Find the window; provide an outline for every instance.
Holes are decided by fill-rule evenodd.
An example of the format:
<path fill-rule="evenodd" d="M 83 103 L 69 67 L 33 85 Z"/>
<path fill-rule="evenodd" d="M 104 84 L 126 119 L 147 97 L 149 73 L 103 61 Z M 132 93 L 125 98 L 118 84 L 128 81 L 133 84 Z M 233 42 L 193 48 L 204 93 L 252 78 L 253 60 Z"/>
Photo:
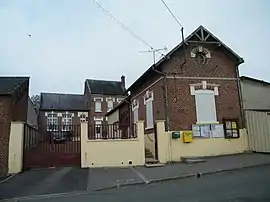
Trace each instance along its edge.
<path fill-rule="evenodd" d="M 62 131 L 71 131 L 72 125 L 71 127 L 72 123 L 72 113 L 71 113 L 65 112 L 67 113 L 63 113 L 62 116 Z"/>
<path fill-rule="evenodd" d="M 149 128 L 153 128 L 153 122 L 154 124 L 153 119 L 153 103 L 152 101 L 148 101 L 146 104 L 146 127 Z"/>
<path fill-rule="evenodd" d="M 196 90 L 195 93 L 196 109 L 197 119 L 197 123 L 212 123 L 217 122 L 216 114 L 215 99 L 214 91 L 210 90 Z"/>
<path fill-rule="evenodd" d="M 107 103 L 107 110 L 108 112 L 113 109 L 113 100 L 108 100 Z"/>
<path fill-rule="evenodd" d="M 95 101 L 95 112 L 102 112 L 102 105 L 101 101 Z"/>
<path fill-rule="evenodd" d="M 58 118 L 57 113 L 51 112 L 47 114 L 47 131 L 57 131 L 58 129 Z"/>
<path fill-rule="evenodd" d="M 134 118 L 133 116 L 134 123 L 135 125 L 138 121 L 139 117 L 138 116 L 139 108 L 137 108 L 133 110 L 133 114 Z"/>
<path fill-rule="evenodd" d="M 101 129 L 102 123 L 102 121 L 95 121 L 95 138 L 100 139 L 101 139 L 102 133 Z"/>
<path fill-rule="evenodd" d="M 80 122 L 86 122 L 87 120 L 87 118 L 85 114 L 81 114 L 80 117 Z"/>

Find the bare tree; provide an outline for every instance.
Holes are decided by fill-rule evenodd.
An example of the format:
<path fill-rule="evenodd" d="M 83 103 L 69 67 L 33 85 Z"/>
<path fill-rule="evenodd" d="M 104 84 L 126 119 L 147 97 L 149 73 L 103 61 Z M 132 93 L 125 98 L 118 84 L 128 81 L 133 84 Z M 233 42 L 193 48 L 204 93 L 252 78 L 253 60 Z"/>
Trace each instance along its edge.
<path fill-rule="evenodd" d="M 39 111 L 40 105 L 40 95 L 32 95 L 31 98 L 31 100 L 36 111 Z"/>

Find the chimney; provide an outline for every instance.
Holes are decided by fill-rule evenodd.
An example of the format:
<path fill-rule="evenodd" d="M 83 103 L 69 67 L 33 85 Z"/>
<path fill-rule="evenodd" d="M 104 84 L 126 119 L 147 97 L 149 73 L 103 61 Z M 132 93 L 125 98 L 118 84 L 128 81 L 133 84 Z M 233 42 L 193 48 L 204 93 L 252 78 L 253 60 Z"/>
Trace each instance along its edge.
<path fill-rule="evenodd" d="M 125 88 L 125 76 L 123 74 L 121 77 L 121 83 L 124 90 Z"/>

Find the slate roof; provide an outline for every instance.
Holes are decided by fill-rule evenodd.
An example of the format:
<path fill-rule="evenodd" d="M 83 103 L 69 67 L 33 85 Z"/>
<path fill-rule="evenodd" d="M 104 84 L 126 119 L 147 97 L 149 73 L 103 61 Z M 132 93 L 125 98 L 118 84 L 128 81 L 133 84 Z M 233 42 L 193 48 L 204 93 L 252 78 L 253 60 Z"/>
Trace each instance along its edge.
<path fill-rule="evenodd" d="M 41 98 L 40 109 L 43 110 L 57 110 L 76 111 L 83 111 L 87 110 L 86 104 L 85 102 L 84 95 L 74 94 L 69 94 L 49 93 L 41 93 Z"/>
<path fill-rule="evenodd" d="M 87 78 L 86 83 L 90 89 L 91 94 L 95 94 L 110 95 L 122 95 L 125 93 L 125 89 L 122 85 L 121 81 L 112 81 L 100 80 L 88 79 Z"/>
<path fill-rule="evenodd" d="M 29 81 L 29 77 L 0 77 L 0 95 L 8 95 L 12 94 L 15 90 L 25 82 L 27 82 Z"/>

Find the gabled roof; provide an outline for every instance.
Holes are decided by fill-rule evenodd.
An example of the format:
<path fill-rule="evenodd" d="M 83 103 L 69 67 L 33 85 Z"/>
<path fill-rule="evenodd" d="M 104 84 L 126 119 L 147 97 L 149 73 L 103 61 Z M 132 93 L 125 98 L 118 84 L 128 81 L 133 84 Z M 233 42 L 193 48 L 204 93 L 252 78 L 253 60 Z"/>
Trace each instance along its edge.
<path fill-rule="evenodd" d="M 114 81 L 100 80 L 88 79 L 87 78 L 86 83 L 89 89 L 91 94 L 95 94 L 110 95 L 123 95 L 125 92 L 125 88 L 122 83 L 121 81 Z"/>
<path fill-rule="evenodd" d="M 222 47 L 235 59 L 236 63 L 240 64 L 244 62 L 243 58 L 241 57 L 237 54 L 209 31 L 204 27 L 201 24 L 197 29 L 188 36 L 184 41 L 185 44 L 194 43 L 192 42 L 201 43 L 208 43 L 217 44 L 221 47 Z M 132 90 L 134 88 L 139 85 L 139 83 L 145 79 L 147 75 L 154 74 L 158 74 L 153 70 L 154 64 L 148 68 L 144 74 L 137 79 L 127 90 L 128 91 Z M 169 57 L 183 46 L 183 42 L 181 42 L 155 64 L 155 69 L 160 70 L 160 65 L 165 61 L 169 59 L 171 58 Z"/>
<path fill-rule="evenodd" d="M 69 94 L 49 93 L 41 93 L 40 110 L 57 110 L 76 111 L 83 111 L 87 110 L 86 104 L 85 102 L 84 95 L 76 94 Z"/>
<path fill-rule="evenodd" d="M 27 82 L 29 82 L 29 77 L 0 77 L 0 95 L 10 95 L 19 87 L 24 83 Z"/>

